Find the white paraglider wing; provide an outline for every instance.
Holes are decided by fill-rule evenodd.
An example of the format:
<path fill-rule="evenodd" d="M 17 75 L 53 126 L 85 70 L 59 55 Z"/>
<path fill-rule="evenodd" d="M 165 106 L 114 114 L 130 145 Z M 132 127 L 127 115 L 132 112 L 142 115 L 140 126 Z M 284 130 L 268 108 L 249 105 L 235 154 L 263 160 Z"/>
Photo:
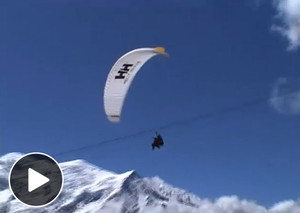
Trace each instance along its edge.
<path fill-rule="evenodd" d="M 120 58 L 116 62 L 109 73 L 106 82 L 104 92 L 104 106 L 105 112 L 108 118 L 112 122 L 119 122 L 120 120 L 123 104 L 127 94 L 129 88 L 135 76 L 142 66 L 151 58 L 156 55 L 162 54 L 166 55 L 164 48 L 160 47 L 155 48 L 141 48 L 133 50 L 127 53 Z"/>

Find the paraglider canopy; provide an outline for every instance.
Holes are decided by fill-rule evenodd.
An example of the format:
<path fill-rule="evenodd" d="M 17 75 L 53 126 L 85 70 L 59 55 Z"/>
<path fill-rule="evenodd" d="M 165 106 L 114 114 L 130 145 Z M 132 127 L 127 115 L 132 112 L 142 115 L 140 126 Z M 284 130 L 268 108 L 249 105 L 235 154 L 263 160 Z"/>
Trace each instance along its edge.
<path fill-rule="evenodd" d="M 117 61 L 113 66 L 108 75 L 105 86 L 104 93 L 104 109 L 109 121 L 114 122 L 118 122 L 120 121 L 123 104 L 130 86 L 135 76 L 142 66 L 150 59 L 154 56 L 159 55 L 168 55 L 163 47 L 157 47 L 155 48 L 141 48 L 133 50 L 120 57 Z"/>

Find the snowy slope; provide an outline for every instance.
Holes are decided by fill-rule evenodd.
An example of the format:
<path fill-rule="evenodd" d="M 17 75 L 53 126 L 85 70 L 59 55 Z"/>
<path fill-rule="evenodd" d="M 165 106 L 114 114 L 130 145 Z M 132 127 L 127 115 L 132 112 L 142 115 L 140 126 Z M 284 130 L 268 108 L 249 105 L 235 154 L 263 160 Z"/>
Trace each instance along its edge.
<path fill-rule="evenodd" d="M 11 167 L 16 160 L 23 155 L 16 153 L 11 153 L 4 156 L 0 157 L 0 213 L 46 213 L 64 212 L 69 213 L 73 212 L 78 213 L 175 213 L 258 213 L 300 213 L 300 204 L 294 201 L 288 201 L 282 202 L 276 205 L 269 210 L 252 202 L 244 200 L 239 200 L 236 196 L 222 197 L 213 202 L 206 199 L 201 199 L 192 194 L 180 189 L 175 188 L 165 183 L 160 179 L 156 177 L 152 178 L 142 178 L 134 171 L 130 171 L 122 174 L 118 174 L 98 168 L 82 160 L 78 160 L 62 163 L 60 164 L 62 168 L 64 175 L 65 184 L 62 192 L 58 199 L 50 205 L 42 208 L 32 208 L 25 206 L 14 199 L 9 190 L 8 182 L 7 178 Z"/>
<path fill-rule="evenodd" d="M 192 195 L 187 194 L 185 191 L 173 188 L 164 184 L 159 178 L 142 178 L 134 171 L 130 171 L 122 174 L 118 174 L 100 169 L 82 160 L 76 160 L 60 164 L 64 174 L 64 187 L 62 192 L 58 199 L 52 204 L 43 208 L 31 208 L 23 205 L 14 199 L 9 191 L 7 179 L 9 171 L 13 163 L 23 155 L 16 153 L 11 153 L 0 158 L 0 198 L 1 212 L 18 212 L 23 213 L 28 212 L 86 212 L 127 212 L 144 212 L 153 208 L 162 210 L 168 207 L 168 202 L 174 202 L 187 207 L 192 208 L 197 207 L 198 198 Z"/>

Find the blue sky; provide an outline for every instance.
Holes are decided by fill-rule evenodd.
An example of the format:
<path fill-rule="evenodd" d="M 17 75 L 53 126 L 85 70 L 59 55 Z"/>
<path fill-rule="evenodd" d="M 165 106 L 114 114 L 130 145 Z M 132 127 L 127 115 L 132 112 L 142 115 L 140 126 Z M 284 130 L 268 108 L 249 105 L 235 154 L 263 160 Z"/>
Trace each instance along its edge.
<path fill-rule="evenodd" d="M 56 157 L 59 162 L 81 158 L 106 169 L 119 172 L 135 169 L 143 176 L 158 176 L 173 185 L 189 190 L 202 197 L 214 199 L 223 195 L 235 195 L 269 206 L 278 201 L 299 198 L 300 170 L 300 120 L 299 113 L 280 113 L 267 102 L 204 120 L 176 125 L 160 131 L 159 127 L 173 121 L 182 120 L 196 115 L 213 112 L 271 95 L 279 78 L 300 79 L 299 49 L 288 50 L 289 42 L 283 35 L 274 5 L 267 1 L 187 1 L 150 1 L 126 1 L 42 1 L 1 1 L 0 14 L 0 155 L 10 152 L 29 152 L 38 151 L 53 155 L 68 150 L 150 129 L 157 129 L 164 137 L 166 144 L 162 150 L 153 152 L 150 145 L 154 131 L 131 138 Z M 171 57 L 157 57 L 148 62 L 134 80 L 125 104 L 121 124 L 112 124 L 108 122 L 104 113 L 102 96 L 106 77 L 113 64 L 121 55 L 134 48 L 164 46 Z"/>

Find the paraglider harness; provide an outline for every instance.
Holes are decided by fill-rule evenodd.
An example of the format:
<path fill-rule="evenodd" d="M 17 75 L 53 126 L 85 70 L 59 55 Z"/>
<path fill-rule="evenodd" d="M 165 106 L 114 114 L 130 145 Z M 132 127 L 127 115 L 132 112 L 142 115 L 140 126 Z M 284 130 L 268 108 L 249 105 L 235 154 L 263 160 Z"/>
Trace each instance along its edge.
<path fill-rule="evenodd" d="M 161 135 L 156 132 L 156 137 L 154 137 L 154 140 L 152 144 L 152 150 L 156 149 L 155 148 L 156 146 L 159 150 L 160 146 L 163 146 L 164 144 L 163 140 L 161 136 Z"/>

